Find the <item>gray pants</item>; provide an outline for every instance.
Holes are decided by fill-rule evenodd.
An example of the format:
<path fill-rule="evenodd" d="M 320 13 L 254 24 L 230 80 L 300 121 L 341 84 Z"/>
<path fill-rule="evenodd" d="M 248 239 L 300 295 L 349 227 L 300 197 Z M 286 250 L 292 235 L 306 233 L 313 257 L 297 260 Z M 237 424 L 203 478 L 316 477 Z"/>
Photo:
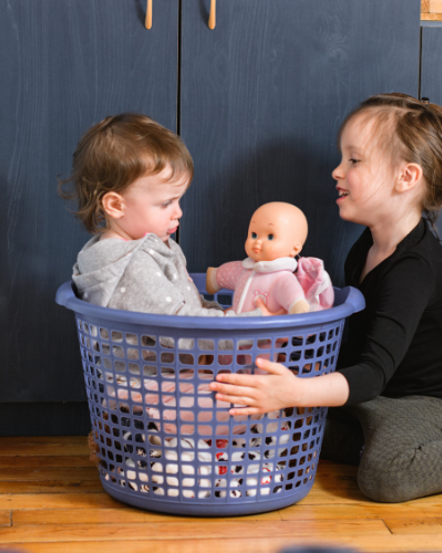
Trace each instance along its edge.
<path fill-rule="evenodd" d="M 442 493 L 442 399 L 420 396 L 411 396 L 394 399 L 379 396 L 373 400 L 351 407 L 331 408 L 327 419 L 321 453 L 321 458 L 343 463 L 358 465 L 358 485 L 361 491 L 372 500 L 383 502 L 402 502 L 437 493 Z"/>

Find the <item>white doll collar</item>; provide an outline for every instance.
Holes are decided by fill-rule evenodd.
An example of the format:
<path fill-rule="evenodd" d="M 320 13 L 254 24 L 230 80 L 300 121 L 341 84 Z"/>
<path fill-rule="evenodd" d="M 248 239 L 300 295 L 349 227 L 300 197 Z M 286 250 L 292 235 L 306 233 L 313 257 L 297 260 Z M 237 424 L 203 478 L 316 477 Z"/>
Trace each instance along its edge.
<path fill-rule="evenodd" d="M 294 272 L 297 267 L 297 263 L 296 259 L 289 257 L 285 257 L 273 260 L 274 261 L 264 261 L 256 262 L 248 257 L 242 261 L 242 266 L 246 269 L 251 269 L 257 272 L 262 273 L 269 273 L 278 271 L 287 270 Z"/>

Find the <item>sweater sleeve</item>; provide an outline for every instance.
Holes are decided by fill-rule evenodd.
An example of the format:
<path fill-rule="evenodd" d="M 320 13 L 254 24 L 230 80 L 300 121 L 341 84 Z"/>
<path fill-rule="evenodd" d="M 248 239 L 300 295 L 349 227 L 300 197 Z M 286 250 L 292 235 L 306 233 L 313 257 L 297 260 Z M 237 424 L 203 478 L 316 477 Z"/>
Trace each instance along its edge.
<path fill-rule="evenodd" d="M 380 283 L 378 296 L 375 305 L 370 307 L 372 314 L 360 360 L 356 365 L 338 369 L 348 381 L 351 393 L 346 404 L 350 405 L 367 401 L 381 394 L 399 366 L 409 348 L 423 313 L 435 289 L 434 275 L 428 261 L 417 255 L 410 254 L 393 265 Z"/>
<path fill-rule="evenodd" d="M 170 280 L 166 276 L 153 257 L 141 251 L 134 256 L 116 287 L 108 306 L 114 308 L 139 312 L 170 315 L 216 317 L 237 316 L 233 311 L 225 311 L 213 308 L 204 308 L 199 295 L 195 288 L 195 297 L 196 301 L 188 302 L 179 288 Z M 261 316 L 262 312 L 258 309 L 242 316 Z"/>

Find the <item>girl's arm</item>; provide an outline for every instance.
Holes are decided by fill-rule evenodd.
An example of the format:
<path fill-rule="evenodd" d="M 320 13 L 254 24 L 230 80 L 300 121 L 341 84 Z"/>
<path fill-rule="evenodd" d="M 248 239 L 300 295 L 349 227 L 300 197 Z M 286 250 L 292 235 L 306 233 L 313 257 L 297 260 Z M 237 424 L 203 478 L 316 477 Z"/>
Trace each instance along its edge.
<path fill-rule="evenodd" d="M 293 406 L 302 407 L 339 406 L 345 404 L 349 396 L 349 386 L 345 377 L 339 373 L 334 373 L 313 378 L 301 378 L 296 376 L 288 369 L 281 364 L 258 358 L 256 362 L 257 367 L 268 372 L 270 374 L 262 375 L 219 374 L 216 380 L 210 384 L 210 389 L 216 392 L 216 399 L 237 405 L 228 412 L 232 415 L 247 415 L 258 414 Z"/>

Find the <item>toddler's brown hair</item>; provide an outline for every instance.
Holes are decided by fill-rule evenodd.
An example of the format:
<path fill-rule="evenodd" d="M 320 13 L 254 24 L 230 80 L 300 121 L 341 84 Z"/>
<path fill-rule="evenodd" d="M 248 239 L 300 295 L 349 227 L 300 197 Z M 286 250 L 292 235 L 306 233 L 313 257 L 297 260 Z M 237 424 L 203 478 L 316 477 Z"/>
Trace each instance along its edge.
<path fill-rule="evenodd" d="M 140 177 L 158 174 L 167 167 L 171 168 L 170 180 L 183 174 L 188 174 L 190 183 L 194 171 L 192 157 L 180 137 L 144 114 L 125 113 L 107 117 L 89 129 L 80 140 L 73 156 L 73 167 L 71 177 L 58 183 L 60 194 L 65 198 L 78 200 L 76 215 L 83 223 L 88 231 L 94 233 L 103 232 L 107 227 L 107 220 L 102 205 L 102 196 L 111 191 L 120 193 Z M 71 185 L 72 189 L 66 192 L 66 185 Z"/>

